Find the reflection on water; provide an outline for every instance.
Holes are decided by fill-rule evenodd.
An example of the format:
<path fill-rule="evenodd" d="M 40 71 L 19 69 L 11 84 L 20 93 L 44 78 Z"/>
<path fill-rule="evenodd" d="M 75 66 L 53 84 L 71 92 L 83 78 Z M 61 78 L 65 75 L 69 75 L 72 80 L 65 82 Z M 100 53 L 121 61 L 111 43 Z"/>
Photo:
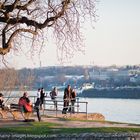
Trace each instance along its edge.
<path fill-rule="evenodd" d="M 115 99 L 97 98 L 79 98 L 79 101 L 87 101 L 88 103 L 88 113 L 95 113 L 95 112 L 103 114 L 105 116 L 106 120 L 112 121 L 116 121 L 130 123 L 135 123 L 140 124 L 140 99 Z M 21 92 L 16 91 L 12 93 L 12 95 L 17 96 L 22 96 L 23 93 Z M 29 96 L 36 96 L 37 92 L 38 91 L 29 91 Z M 63 92 L 59 92 L 59 96 L 58 94 L 59 100 L 63 100 Z M 85 111 L 85 105 L 80 104 L 80 111 Z M 48 95 L 49 97 L 49 91 L 47 91 Z"/>

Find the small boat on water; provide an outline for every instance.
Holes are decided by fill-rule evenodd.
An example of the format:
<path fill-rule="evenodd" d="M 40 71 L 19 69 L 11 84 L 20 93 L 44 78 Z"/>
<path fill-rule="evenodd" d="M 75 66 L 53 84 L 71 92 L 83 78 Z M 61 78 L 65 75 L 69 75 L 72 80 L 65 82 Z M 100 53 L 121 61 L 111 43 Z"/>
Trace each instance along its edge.
<path fill-rule="evenodd" d="M 80 94 L 85 90 L 92 89 L 94 88 L 94 83 L 84 83 L 83 86 L 78 89 L 77 88 L 77 93 Z"/>
<path fill-rule="evenodd" d="M 82 87 L 82 90 L 90 89 L 94 88 L 94 83 L 84 83 Z"/>

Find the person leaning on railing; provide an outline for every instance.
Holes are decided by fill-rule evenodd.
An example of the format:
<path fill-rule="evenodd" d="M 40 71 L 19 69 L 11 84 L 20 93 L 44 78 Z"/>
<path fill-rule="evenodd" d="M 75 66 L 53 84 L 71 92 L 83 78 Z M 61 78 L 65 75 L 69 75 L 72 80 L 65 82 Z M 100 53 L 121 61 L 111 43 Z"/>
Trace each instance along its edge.
<path fill-rule="evenodd" d="M 57 102 L 56 98 L 58 94 L 58 91 L 56 87 L 55 86 L 51 92 L 50 91 L 50 96 L 54 104 L 54 107 L 57 111 Z"/>
<path fill-rule="evenodd" d="M 74 107 L 76 100 L 76 92 L 73 88 L 71 94 L 71 113 L 75 113 L 75 107 Z"/>

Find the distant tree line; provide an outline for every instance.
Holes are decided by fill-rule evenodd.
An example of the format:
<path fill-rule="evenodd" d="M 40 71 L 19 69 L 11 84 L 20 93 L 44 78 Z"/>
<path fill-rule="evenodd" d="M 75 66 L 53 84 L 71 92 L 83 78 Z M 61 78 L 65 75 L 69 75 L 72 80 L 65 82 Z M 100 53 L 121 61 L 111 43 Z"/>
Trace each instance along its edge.
<path fill-rule="evenodd" d="M 124 78 L 126 79 L 120 78 L 117 79 L 119 80 L 115 80 L 115 78 L 113 76 L 106 80 L 98 80 L 100 79 L 94 80 L 90 77 L 89 72 L 93 71 L 93 67 L 94 69 L 95 70 L 104 71 L 107 69 L 112 69 L 112 67 L 108 67 L 88 66 L 64 66 L 66 67 L 60 66 L 49 66 L 51 67 L 33 68 L 35 69 L 24 68 L 19 70 L 11 69 L 0 69 L 0 76 L 2 80 L 1 81 L 0 87 L 0 91 L 7 89 L 11 87 L 12 90 L 16 89 L 17 90 L 32 90 L 42 86 L 47 89 L 51 88 L 51 87 L 56 85 L 57 86 L 63 85 L 70 84 L 74 86 L 78 86 L 79 87 L 83 85 L 83 83 L 95 83 L 95 86 L 114 87 L 129 86 L 140 86 L 140 77 L 138 81 L 139 82 L 132 82 L 128 79 L 131 77 Z M 131 66 L 127 66 L 125 67 L 118 67 L 119 71 L 124 70 L 130 70 L 135 68 Z M 139 69 L 139 66 L 135 66 L 136 69 Z"/>

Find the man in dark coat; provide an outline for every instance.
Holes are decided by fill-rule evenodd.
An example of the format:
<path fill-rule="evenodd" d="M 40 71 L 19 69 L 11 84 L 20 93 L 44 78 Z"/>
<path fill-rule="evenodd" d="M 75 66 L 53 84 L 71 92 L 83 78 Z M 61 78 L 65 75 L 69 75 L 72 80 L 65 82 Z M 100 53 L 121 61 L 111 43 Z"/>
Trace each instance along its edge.
<path fill-rule="evenodd" d="M 69 104 L 71 100 L 71 96 L 72 90 L 70 85 L 68 85 L 66 89 L 65 87 L 64 93 L 64 97 L 63 95 L 64 102 L 62 114 L 66 114 L 69 107 Z"/>

